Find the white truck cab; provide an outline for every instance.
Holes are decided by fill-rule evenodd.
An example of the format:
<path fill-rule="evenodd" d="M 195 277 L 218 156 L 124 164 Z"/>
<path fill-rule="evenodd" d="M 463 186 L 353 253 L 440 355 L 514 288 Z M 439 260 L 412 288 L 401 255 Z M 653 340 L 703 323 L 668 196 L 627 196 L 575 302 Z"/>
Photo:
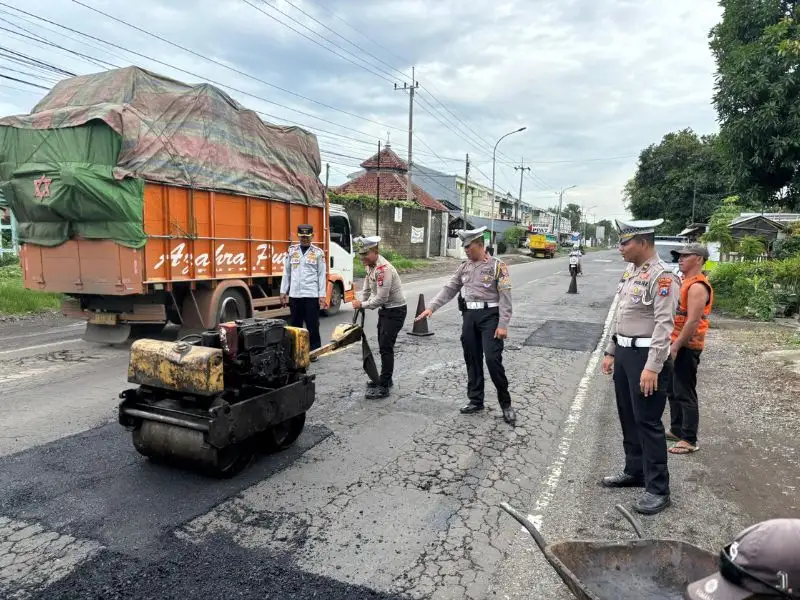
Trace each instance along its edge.
<path fill-rule="evenodd" d="M 354 299 L 353 276 L 353 261 L 354 257 L 351 228 L 349 218 L 344 207 L 338 204 L 329 204 L 329 274 L 328 279 L 331 286 L 329 307 L 323 312 L 327 315 L 333 315 L 339 312 L 342 302 L 350 302 Z"/>

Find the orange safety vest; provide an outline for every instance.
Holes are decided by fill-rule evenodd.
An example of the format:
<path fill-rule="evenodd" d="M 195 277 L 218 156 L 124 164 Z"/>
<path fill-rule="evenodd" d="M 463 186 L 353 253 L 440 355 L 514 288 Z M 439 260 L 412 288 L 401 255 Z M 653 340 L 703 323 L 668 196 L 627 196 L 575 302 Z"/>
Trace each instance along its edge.
<path fill-rule="evenodd" d="M 687 343 L 687 347 L 697 350 L 703 350 L 706 333 L 709 327 L 709 316 L 711 312 L 713 301 L 713 289 L 705 275 L 701 273 L 695 276 L 685 279 L 682 283 L 679 303 L 674 320 L 674 329 L 671 338 L 672 342 L 675 342 L 683 328 L 688 317 L 688 293 L 691 286 L 696 283 L 700 283 L 706 286 L 709 293 L 709 297 L 705 307 L 699 324 L 695 332 Z"/>

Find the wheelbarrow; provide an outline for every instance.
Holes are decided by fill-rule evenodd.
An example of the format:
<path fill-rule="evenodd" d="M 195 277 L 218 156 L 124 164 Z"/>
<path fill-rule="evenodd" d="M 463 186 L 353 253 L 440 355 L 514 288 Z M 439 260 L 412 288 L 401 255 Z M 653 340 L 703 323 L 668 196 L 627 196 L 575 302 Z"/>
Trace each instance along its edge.
<path fill-rule="evenodd" d="M 625 542 L 579 541 L 564 541 L 548 544 L 532 522 L 504 501 L 500 506 L 523 526 L 532 536 L 545 557 L 575 597 L 582 600 L 683 600 L 685 587 L 690 583 L 708 576 L 718 570 L 718 556 L 686 542 L 660 539 L 644 539 L 640 523 L 621 504 L 615 507 L 631 524 L 639 539 Z"/>
<path fill-rule="evenodd" d="M 380 380 L 378 369 L 364 331 L 365 309 L 359 309 L 354 311 L 352 323 L 338 324 L 331 335 L 331 342 L 311 352 L 310 357 L 314 359 L 325 354 L 328 354 L 357 342 L 360 338 L 362 346 L 362 364 L 365 372 L 373 383 L 378 384 Z M 361 323 L 358 324 L 359 315 Z"/>

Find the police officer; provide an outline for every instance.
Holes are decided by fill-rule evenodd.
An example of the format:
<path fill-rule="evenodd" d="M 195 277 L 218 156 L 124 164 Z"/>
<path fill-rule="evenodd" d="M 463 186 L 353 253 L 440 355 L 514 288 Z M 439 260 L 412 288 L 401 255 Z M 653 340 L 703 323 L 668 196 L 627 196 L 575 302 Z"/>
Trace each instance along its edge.
<path fill-rule="evenodd" d="M 290 324 L 294 327 L 303 327 L 303 322 L 309 331 L 311 351 L 321 346 L 319 327 L 319 311 L 327 305 L 327 279 L 325 254 L 322 249 L 312 244 L 313 228 L 310 224 L 298 225 L 297 232 L 300 244 L 290 245 L 285 259 L 280 291 L 282 306 L 287 304 L 287 293 L 291 316 Z"/>
<path fill-rule="evenodd" d="M 460 292 L 459 307 L 463 314 L 461 339 L 468 375 L 467 394 L 470 402 L 460 409 L 462 414 L 472 414 L 484 410 L 484 385 L 483 362 L 484 354 L 490 376 L 497 390 L 498 399 L 506 422 L 514 426 L 516 418 L 508 388 L 508 382 L 502 360 L 502 353 L 512 312 L 511 285 L 508 267 L 498 258 L 490 257 L 484 248 L 483 233 L 486 227 L 473 230 L 459 231 L 458 235 L 469 259 L 463 262 L 450 280 L 415 321 L 429 317 L 439 308 L 444 305 Z"/>
<path fill-rule="evenodd" d="M 354 299 L 352 305 L 354 309 L 378 309 L 378 342 L 381 359 L 381 369 L 379 385 L 369 382 L 366 397 L 373 399 L 384 398 L 389 395 L 389 388 L 393 387 L 394 349 L 398 334 L 402 328 L 407 314 L 407 303 L 403 293 L 401 280 L 394 266 L 379 253 L 380 236 L 354 238 L 354 244 L 363 264 L 366 268 L 366 274 L 360 299 Z"/>
<path fill-rule="evenodd" d="M 671 375 L 670 342 L 679 294 L 678 279 L 667 264 L 659 258 L 654 245 L 654 232 L 664 219 L 649 221 L 615 222 L 619 233 L 619 248 L 623 257 L 629 264 L 617 287 L 617 302 L 611 336 L 601 368 L 604 374 L 613 373 L 618 413 L 621 425 L 626 464 L 622 472 L 602 479 L 605 487 L 645 487 L 645 493 L 635 502 L 634 509 L 643 514 L 656 514 L 670 505 L 670 493 L 665 430 L 661 420 L 666 406 L 666 392 Z"/>

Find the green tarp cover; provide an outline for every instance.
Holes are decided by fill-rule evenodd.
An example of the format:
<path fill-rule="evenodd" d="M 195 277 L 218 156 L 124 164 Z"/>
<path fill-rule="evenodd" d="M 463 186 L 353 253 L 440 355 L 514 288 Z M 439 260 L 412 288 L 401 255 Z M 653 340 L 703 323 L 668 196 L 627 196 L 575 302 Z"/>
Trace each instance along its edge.
<path fill-rule="evenodd" d="M 65 129 L 17 129 L 0 126 L 0 188 L 18 223 L 18 234 L 21 241 L 46 246 L 56 246 L 75 236 L 91 239 L 111 239 L 130 247 L 141 247 L 147 242 L 142 223 L 144 181 L 137 178 L 116 179 L 113 173 L 114 163 L 120 151 L 122 138 L 101 121 L 93 121 L 83 126 Z"/>
<path fill-rule="evenodd" d="M 319 178 L 321 163 L 316 136 L 300 128 L 270 125 L 215 87 L 206 84 L 188 85 L 133 66 L 60 81 L 28 115 L 0 118 L 0 187 L 20 224 L 21 241 L 55 245 L 74 235 L 110 238 L 127 245 L 140 246 L 145 242 L 141 228 L 142 180 L 171 185 L 228 192 L 314 206 L 323 205 L 323 188 Z M 36 195 L 35 181 L 49 181 L 49 196 Z"/>

